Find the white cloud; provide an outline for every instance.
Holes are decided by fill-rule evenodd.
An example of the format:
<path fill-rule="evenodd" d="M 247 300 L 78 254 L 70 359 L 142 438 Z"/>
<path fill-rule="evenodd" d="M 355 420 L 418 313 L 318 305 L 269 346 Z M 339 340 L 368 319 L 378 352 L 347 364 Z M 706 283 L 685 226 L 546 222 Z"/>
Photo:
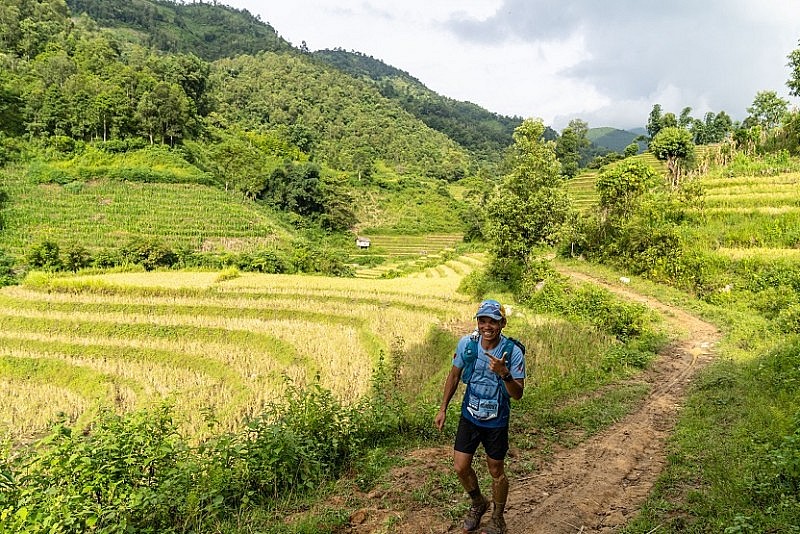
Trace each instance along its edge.
<path fill-rule="evenodd" d="M 497 113 L 539 118 L 559 129 L 578 116 L 593 126 L 644 127 L 653 104 L 660 103 L 664 110 L 679 113 L 685 106 L 693 107 L 693 116 L 701 118 L 706 111 L 726 111 L 735 119 L 743 119 L 757 91 L 772 90 L 787 98 L 787 55 L 800 45 L 796 21 L 800 19 L 800 3 L 783 0 L 677 0 L 665 2 L 575 0 L 560 2 L 544 0 L 407 0 L 403 2 L 379 2 L 375 0 L 272 0 L 228 0 L 228 4 L 256 13 L 296 46 L 305 41 L 311 50 L 336 47 L 362 52 L 410 73 L 436 92 L 452 98 L 473 102 Z"/>

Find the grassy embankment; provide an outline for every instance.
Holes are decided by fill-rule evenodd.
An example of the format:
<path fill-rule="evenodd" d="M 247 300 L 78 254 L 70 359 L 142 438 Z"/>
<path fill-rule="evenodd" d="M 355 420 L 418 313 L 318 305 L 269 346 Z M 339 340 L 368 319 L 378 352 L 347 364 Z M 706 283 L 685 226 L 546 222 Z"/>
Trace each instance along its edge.
<path fill-rule="evenodd" d="M 800 162 L 779 154 L 759 160 L 738 156 L 725 168 L 714 168 L 698 180 L 704 192 L 700 206 L 689 211 L 680 232 L 688 249 L 703 257 L 702 272 L 695 273 L 704 286 L 695 296 L 634 277 L 635 289 L 692 309 L 721 328 L 725 334 L 717 350 L 718 360 L 697 381 L 669 447 L 671 461 L 639 518 L 625 528 L 627 533 L 674 532 L 796 532 L 800 527 L 800 502 L 797 497 L 800 486 L 800 395 L 796 386 L 800 377 L 800 313 L 800 264 L 797 249 L 800 244 L 800 189 Z M 622 273 L 607 271 L 608 280 L 617 280 Z"/>

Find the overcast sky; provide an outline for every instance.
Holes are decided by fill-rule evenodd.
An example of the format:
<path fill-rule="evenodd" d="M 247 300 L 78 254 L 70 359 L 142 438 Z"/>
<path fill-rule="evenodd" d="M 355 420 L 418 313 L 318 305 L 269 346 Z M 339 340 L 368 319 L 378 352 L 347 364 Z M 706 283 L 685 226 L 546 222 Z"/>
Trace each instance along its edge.
<path fill-rule="evenodd" d="M 573 118 L 581 118 L 592 127 L 611 126 L 624 129 L 643 127 L 654 104 L 659 103 L 664 111 L 678 114 L 689 105 L 693 117 L 702 118 L 706 112 L 725 111 L 736 120 L 744 119 L 757 91 L 772 90 L 796 107 L 800 100 L 789 96 L 786 84 L 790 74 L 787 55 L 800 46 L 800 1 L 792 0 L 560 0 L 219 0 L 226 5 L 243 8 L 272 25 L 281 36 L 297 47 L 304 41 L 311 50 L 339 47 L 364 53 L 411 74 L 437 93 L 458 100 L 469 101 L 503 115 L 540 118 L 559 131 Z"/>

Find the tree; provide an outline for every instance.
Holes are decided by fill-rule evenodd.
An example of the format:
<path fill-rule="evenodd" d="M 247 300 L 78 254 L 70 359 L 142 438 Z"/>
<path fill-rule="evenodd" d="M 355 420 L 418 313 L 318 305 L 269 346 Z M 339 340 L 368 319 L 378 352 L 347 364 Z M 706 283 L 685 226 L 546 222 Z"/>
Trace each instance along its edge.
<path fill-rule="evenodd" d="M 678 119 L 673 112 L 666 112 L 663 117 L 661 125 L 663 130 L 665 128 L 679 127 Z"/>
<path fill-rule="evenodd" d="M 152 91 L 145 93 L 140 100 L 137 109 L 137 117 L 143 129 L 148 136 L 152 144 L 157 136 L 165 144 L 168 140 L 170 145 L 174 144 L 175 140 L 183 137 L 190 119 L 189 108 L 189 100 L 180 86 L 174 83 L 159 82 Z"/>
<path fill-rule="evenodd" d="M 721 111 L 711 120 L 710 125 L 709 142 L 714 143 L 722 142 L 731 132 L 733 127 L 733 121 L 729 115 L 724 111 Z M 705 121 L 709 126 L 709 120 Z"/>
<path fill-rule="evenodd" d="M 22 133 L 24 130 L 23 120 L 21 110 L 23 106 L 22 100 L 17 92 L 10 88 L 0 84 L 0 132 L 5 132 L 13 135 Z"/>
<path fill-rule="evenodd" d="M 685 107 L 681 112 L 680 116 L 678 120 L 678 126 L 685 129 L 691 126 L 691 125 L 694 120 L 691 116 L 692 107 Z"/>
<path fill-rule="evenodd" d="M 800 96 L 800 48 L 797 48 L 788 55 L 789 61 L 788 65 L 791 69 L 791 73 L 786 85 L 789 87 L 791 96 Z"/>
<path fill-rule="evenodd" d="M 672 188 L 677 188 L 680 184 L 680 179 L 682 170 L 688 162 L 692 161 L 694 156 L 694 145 L 691 132 L 677 127 L 668 127 L 661 130 L 650 143 L 650 150 L 659 160 L 666 161 L 671 178 Z"/>
<path fill-rule="evenodd" d="M 605 218 L 617 219 L 629 217 L 634 210 L 635 205 L 643 194 L 657 185 L 658 177 L 649 165 L 639 161 L 627 160 L 606 168 L 601 171 L 595 185 L 598 191 L 600 200 L 599 204 Z"/>
<path fill-rule="evenodd" d="M 544 187 L 551 187 L 561 185 L 560 164 L 556 157 L 553 143 L 544 140 L 545 129 L 541 120 L 527 119 L 515 129 L 512 137 L 514 142 L 511 148 L 509 159 L 509 163 L 512 170 L 506 181 L 507 187 L 513 192 L 521 196 L 526 196 L 530 191 Z"/>
<path fill-rule="evenodd" d="M 649 116 L 646 128 L 650 139 L 653 139 L 656 135 L 663 127 L 663 123 L 662 108 L 660 104 L 654 104 Z"/>
<path fill-rule="evenodd" d="M 571 211 L 571 205 L 563 186 L 563 180 L 553 144 L 543 139 L 545 128 L 541 120 L 526 119 L 513 133 L 514 144 L 511 148 L 510 157 L 511 172 L 488 202 L 486 213 L 486 233 L 496 259 L 524 264 L 531 250 L 537 245 L 556 242 L 559 234 Z"/>
<path fill-rule="evenodd" d="M 591 143 L 587 137 L 588 129 L 588 124 L 580 119 L 573 119 L 569 124 L 562 132 L 561 136 L 557 139 L 555 148 L 556 156 L 561 165 L 562 173 L 566 178 L 572 178 L 577 175 L 580 166 L 581 150 L 589 147 Z"/>
<path fill-rule="evenodd" d="M 752 105 L 747 110 L 754 122 L 767 130 L 772 129 L 780 125 L 785 114 L 787 113 L 789 101 L 785 99 L 778 97 L 776 91 L 760 91 L 756 95 Z"/>
<path fill-rule="evenodd" d="M 265 189 L 259 194 L 259 198 L 268 200 L 277 208 L 304 216 L 318 215 L 324 212 L 324 194 L 320 178 L 320 168 L 315 164 L 310 163 L 294 164 L 290 163 L 272 172 L 265 185 Z"/>
<path fill-rule="evenodd" d="M 354 196 L 349 189 L 348 185 L 343 176 L 329 178 L 323 182 L 322 189 L 324 192 L 324 214 L 322 214 L 320 222 L 324 229 L 334 231 L 345 231 L 353 227 L 358 221 L 355 211 L 355 200 Z"/>
<path fill-rule="evenodd" d="M 57 271 L 63 269 L 63 264 L 60 255 L 60 249 L 57 243 L 46 240 L 31 247 L 26 256 L 26 260 L 31 267 L 50 271 Z"/>

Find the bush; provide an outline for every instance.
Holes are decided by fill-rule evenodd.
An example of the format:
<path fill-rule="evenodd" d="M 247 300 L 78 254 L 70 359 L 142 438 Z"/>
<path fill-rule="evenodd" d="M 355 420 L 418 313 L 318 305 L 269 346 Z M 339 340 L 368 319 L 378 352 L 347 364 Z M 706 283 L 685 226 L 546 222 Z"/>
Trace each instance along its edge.
<path fill-rule="evenodd" d="M 800 334 L 800 304 L 793 303 L 780 311 L 777 318 L 777 323 L 780 330 L 785 333 Z"/>
<path fill-rule="evenodd" d="M 429 418 L 411 421 L 411 412 L 397 395 L 396 370 L 380 365 L 373 378 L 373 391 L 354 406 L 345 407 L 317 383 L 301 388 L 288 381 L 283 401 L 270 406 L 238 432 L 219 434 L 195 446 L 179 433 L 170 406 L 123 415 L 104 411 L 82 432 L 59 423 L 37 447 L 21 448 L 0 456 L 0 531 L 38 533 L 96 532 L 105 534 L 142 533 L 183 533 L 216 531 L 220 521 L 253 504 L 261 505 L 294 499 L 318 487 L 323 482 L 339 476 L 369 450 L 402 433 L 418 433 L 429 427 Z"/>
<path fill-rule="evenodd" d="M 276 249 L 263 249 L 248 253 L 241 254 L 236 262 L 236 266 L 245 271 L 252 271 L 273 274 L 292 273 L 292 267 L 289 258 L 282 252 Z"/>
<path fill-rule="evenodd" d="M 27 171 L 29 179 L 34 182 L 44 184 L 55 184 L 64 185 L 73 181 L 75 178 L 62 169 L 40 162 L 34 162 L 29 166 Z"/>
<path fill-rule="evenodd" d="M 87 249 L 81 245 L 77 244 L 74 244 L 67 248 L 64 253 L 63 264 L 64 268 L 70 271 L 76 272 L 81 269 L 88 267 L 92 264 L 92 259 L 91 255 Z"/>
<path fill-rule="evenodd" d="M 648 332 L 648 325 L 654 318 L 645 305 L 620 301 L 610 291 L 589 285 L 572 286 L 567 283 L 565 278 L 550 268 L 546 261 L 531 262 L 523 277 L 517 300 L 539 311 L 570 318 L 592 325 L 622 341 L 627 341 L 640 336 Z"/>
<path fill-rule="evenodd" d="M 14 268 L 15 262 L 14 258 L 2 249 L 0 249 L 0 287 L 15 284 L 17 281 L 17 273 Z"/>
<path fill-rule="evenodd" d="M 94 267 L 104 269 L 115 267 L 120 265 L 124 262 L 120 251 L 109 249 L 103 249 L 95 253 L 93 264 Z"/>
<path fill-rule="evenodd" d="M 190 516 L 191 496 L 197 493 L 193 476 L 199 471 L 190 467 L 190 451 L 180 437 L 167 410 L 142 412 L 122 417 L 104 412 L 88 434 L 84 435 L 64 426 L 57 426 L 45 442 L 38 455 L 29 452 L 27 469 L 19 471 L 9 459 L 4 460 L 6 472 L 11 472 L 11 492 L 0 499 L 4 512 L 0 521 L 5 531 L 36 533 L 59 532 L 101 532 L 105 533 L 144 532 L 176 532 L 175 523 Z"/>
<path fill-rule="evenodd" d="M 135 238 L 128 242 L 121 250 L 121 257 L 126 261 L 143 266 L 147 271 L 152 270 L 162 267 L 170 267 L 177 263 L 178 259 L 178 255 L 163 243 L 155 239 Z"/>
<path fill-rule="evenodd" d="M 41 269 L 49 271 L 57 271 L 63 269 L 63 264 L 60 255 L 60 247 L 54 242 L 48 241 L 44 241 L 31 248 L 26 256 L 26 260 L 32 268 Z"/>

